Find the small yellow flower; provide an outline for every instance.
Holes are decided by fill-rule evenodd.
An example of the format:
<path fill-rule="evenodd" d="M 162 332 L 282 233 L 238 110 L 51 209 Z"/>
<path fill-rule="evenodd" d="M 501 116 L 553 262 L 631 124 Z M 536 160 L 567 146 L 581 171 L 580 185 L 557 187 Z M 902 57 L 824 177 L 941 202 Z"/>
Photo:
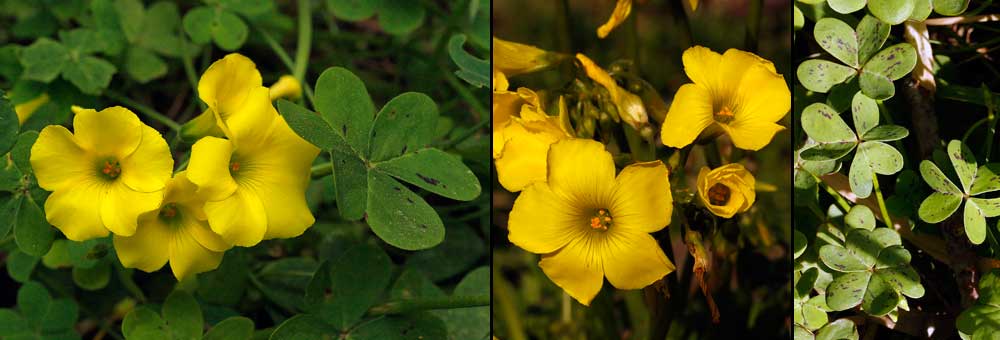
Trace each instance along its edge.
<path fill-rule="evenodd" d="M 641 289 L 673 271 L 674 267 L 650 233 L 660 230 L 670 223 L 672 202 L 667 169 L 660 161 L 637 163 L 626 167 L 616 178 L 613 158 L 600 142 L 583 139 L 569 139 L 552 144 L 548 154 L 548 182 L 537 182 L 526 187 L 515 202 L 509 221 L 509 238 L 512 243 L 532 253 L 544 254 L 539 264 L 545 274 L 557 285 L 582 304 L 588 305 L 601 288 L 605 276 L 612 285 L 620 289 Z"/>
<path fill-rule="evenodd" d="M 109 230 L 117 235 L 128 236 L 135 234 L 138 215 L 158 208 L 163 196 L 162 191 L 172 172 L 173 160 L 166 142 L 156 130 L 142 123 L 134 113 L 122 107 L 112 107 L 101 111 L 85 109 L 75 114 L 72 133 L 63 126 L 49 125 L 42 130 L 31 150 L 30 162 L 41 188 L 52 192 L 45 203 L 46 218 L 54 226 L 61 230 L 69 240 L 80 241 L 106 236 Z"/>
<path fill-rule="evenodd" d="M 501 149 L 495 160 L 499 183 L 507 190 L 513 192 L 521 191 L 524 187 L 532 183 L 546 180 L 546 162 L 548 149 L 551 144 L 563 139 L 569 138 L 573 135 L 564 126 L 559 116 L 549 116 L 541 108 L 540 100 L 535 92 L 526 88 L 522 88 L 516 93 L 523 103 L 520 109 L 519 116 L 510 117 L 509 121 L 499 133 L 502 143 Z"/>
<path fill-rule="evenodd" d="M 226 122 L 231 115 L 244 111 L 244 106 L 249 102 L 248 95 L 262 87 L 262 78 L 254 63 L 249 58 L 237 53 L 232 53 L 213 63 L 205 72 L 199 81 L 198 88 L 199 97 L 208 107 L 203 113 L 183 125 L 181 131 L 182 137 L 188 140 L 194 140 L 207 136 L 223 137 L 229 134 Z M 270 98 L 269 90 L 264 88 L 268 98 Z"/>
<path fill-rule="evenodd" d="M 692 12 L 697 10 L 699 4 L 699 0 L 691 0 L 687 1 L 689 2 Z"/>
<path fill-rule="evenodd" d="M 138 223 L 139 227 L 133 236 L 114 236 L 113 244 L 123 266 L 129 268 L 138 268 L 148 273 L 161 269 L 169 260 L 172 272 L 179 281 L 191 275 L 215 269 L 220 264 L 223 252 L 232 247 L 210 229 L 203 208 L 205 200 L 196 194 L 196 187 L 187 179 L 186 172 L 179 172 L 167 184 L 164 194 L 163 202 L 158 209 L 141 215 Z"/>
<path fill-rule="evenodd" d="M 600 84 L 607 89 L 616 108 L 621 119 L 638 131 L 641 131 L 648 126 L 648 114 L 644 106 L 640 97 L 621 88 L 611 77 L 607 72 L 583 54 L 577 54 L 576 58 L 583 66 L 589 78 Z"/>
<path fill-rule="evenodd" d="M 776 133 L 785 128 L 775 123 L 788 113 L 791 103 L 791 95 L 782 75 L 777 73 L 772 63 L 753 54 L 735 49 L 728 49 L 723 56 L 699 45 L 684 51 L 683 60 L 686 74 L 694 83 L 684 84 L 676 93 L 661 129 L 661 138 L 665 146 L 681 148 L 690 144 L 704 131 L 717 128 L 728 134 L 736 147 L 748 150 L 759 150 L 768 144 Z"/>
<path fill-rule="evenodd" d="M 493 91 L 492 111 L 493 147 L 493 158 L 499 157 L 505 141 L 502 131 L 507 125 L 511 117 L 515 116 L 520 109 L 524 102 L 516 92 L 512 92 L 508 90 L 509 85 L 506 76 L 500 71 L 494 68 L 492 73 Z"/>
<path fill-rule="evenodd" d="M 493 68 L 500 71 L 506 76 L 513 76 L 521 74 L 534 72 L 546 68 L 562 59 L 562 55 L 540 49 L 534 46 L 512 42 L 493 37 L 493 50 L 492 54 L 493 64 Z"/>
<path fill-rule="evenodd" d="M 747 211 L 755 201 L 755 180 L 752 174 L 739 163 L 731 163 L 712 170 L 702 167 L 698 174 L 697 183 L 698 195 L 702 202 L 713 214 L 725 218 L 729 218 L 738 213 Z"/>
<path fill-rule="evenodd" d="M 19 124 L 23 124 L 30 116 L 34 114 L 37 109 L 50 101 L 50 97 L 47 93 L 43 93 L 37 97 L 26 102 L 15 105 L 14 110 L 18 117 Z"/>
<path fill-rule="evenodd" d="M 269 96 L 272 101 L 281 98 L 286 98 L 292 100 L 296 100 L 302 97 L 302 88 L 300 83 L 294 76 L 288 75 L 282 75 L 269 89 Z"/>
<path fill-rule="evenodd" d="M 626 20 L 631 11 L 632 5 L 632 0 L 618 0 L 614 9 L 611 15 L 605 24 L 601 25 L 597 30 L 598 37 L 603 39 L 616 27 Z"/>

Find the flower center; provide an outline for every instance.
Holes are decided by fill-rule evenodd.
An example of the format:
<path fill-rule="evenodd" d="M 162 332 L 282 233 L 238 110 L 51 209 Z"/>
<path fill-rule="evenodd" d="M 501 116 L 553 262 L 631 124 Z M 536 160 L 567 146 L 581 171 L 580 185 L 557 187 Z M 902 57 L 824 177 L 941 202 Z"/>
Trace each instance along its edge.
<path fill-rule="evenodd" d="M 178 208 L 175 203 L 168 203 L 161 208 L 159 212 L 159 217 L 163 220 L 168 222 L 176 220 L 179 214 Z"/>
<path fill-rule="evenodd" d="M 734 119 L 734 114 L 728 106 L 723 106 L 720 110 L 714 113 L 714 120 L 720 123 L 728 123 Z"/>
<path fill-rule="evenodd" d="M 231 173 L 234 173 L 239 171 L 240 169 L 240 163 L 235 161 L 230 164 L 230 169 Z"/>
<path fill-rule="evenodd" d="M 595 215 L 591 217 L 590 222 L 590 228 L 597 230 L 606 231 L 612 225 L 613 219 L 609 212 L 605 209 L 602 208 L 597 211 Z"/>
<path fill-rule="evenodd" d="M 109 158 L 98 164 L 98 169 L 101 175 L 110 180 L 116 179 L 122 172 L 120 162 L 113 158 Z"/>
<path fill-rule="evenodd" d="M 709 203 L 713 205 L 719 206 L 723 206 L 727 204 L 730 198 L 731 194 L 730 188 L 725 185 L 721 183 L 715 183 L 708 191 Z"/>

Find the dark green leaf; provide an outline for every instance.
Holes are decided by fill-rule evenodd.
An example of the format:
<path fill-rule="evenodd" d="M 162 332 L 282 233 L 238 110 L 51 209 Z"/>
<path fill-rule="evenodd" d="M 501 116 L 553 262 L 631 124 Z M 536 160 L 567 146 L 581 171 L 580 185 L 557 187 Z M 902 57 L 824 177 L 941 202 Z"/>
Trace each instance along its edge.
<path fill-rule="evenodd" d="M 0 155 L 6 154 L 13 147 L 15 142 L 17 141 L 19 128 L 18 117 L 10 101 L 5 97 L 5 93 L 0 89 Z"/>
<path fill-rule="evenodd" d="M 423 23 L 426 11 L 422 4 L 418 1 L 402 0 L 381 0 L 381 6 L 378 11 L 378 21 L 380 26 L 388 33 L 395 35 L 402 35 L 407 34 L 418 28 Z"/>
<path fill-rule="evenodd" d="M 449 39 L 448 48 L 449 55 L 453 61 L 460 69 L 455 73 L 465 81 L 477 87 L 488 86 L 490 79 L 489 61 L 474 57 L 462 48 L 467 38 L 462 34 L 456 34 Z"/>
<path fill-rule="evenodd" d="M 474 199 L 479 196 L 481 189 L 478 179 L 461 161 L 458 157 L 433 148 L 414 151 L 392 159 L 374 164 L 375 168 L 402 180 L 426 190 L 451 199 L 466 201 Z"/>
<path fill-rule="evenodd" d="M 211 41 L 212 37 L 213 26 L 215 21 L 215 14 L 214 9 L 206 6 L 201 6 L 192 9 L 184 15 L 182 22 L 184 29 L 194 43 L 203 44 Z"/>
<path fill-rule="evenodd" d="M 378 298 L 389 285 L 392 268 L 392 262 L 381 248 L 367 244 L 361 244 L 349 250 L 338 259 L 330 268 L 330 281 L 327 292 L 324 296 L 323 302 L 316 314 L 325 321 L 338 329 L 345 330 L 359 320 L 369 308 L 376 303 Z"/>
<path fill-rule="evenodd" d="M 72 277 L 75 284 L 85 290 L 98 290 L 104 288 L 108 283 L 110 279 L 111 269 L 111 265 L 106 260 L 98 265 L 88 268 L 78 267 L 74 267 L 72 271 Z"/>
<path fill-rule="evenodd" d="M 349 21 L 358 21 L 367 19 L 374 15 L 376 8 L 382 1 L 358 0 L 326 0 L 327 7 L 334 16 L 341 19 Z"/>
<path fill-rule="evenodd" d="M 335 132 L 325 120 L 317 114 L 300 106 L 283 99 L 277 101 L 277 108 L 292 129 L 305 140 L 318 147 L 325 150 L 329 150 L 337 148 L 344 149 L 349 147 L 340 135 Z"/>
<path fill-rule="evenodd" d="M 359 220 L 364 216 L 368 201 L 368 189 L 369 183 L 367 166 L 359 157 L 349 150 L 333 149 L 331 153 L 331 160 L 333 167 L 338 209 L 342 217 L 348 220 Z"/>
<path fill-rule="evenodd" d="M 81 92 L 94 95 L 99 94 L 108 86 L 112 77 L 117 70 L 115 66 L 105 60 L 91 56 L 84 56 L 75 62 L 67 64 L 63 74 L 63 78 L 69 81 L 79 88 Z"/>
<path fill-rule="evenodd" d="M 15 281 L 23 283 L 27 281 L 40 259 L 17 250 L 15 250 L 8 254 L 6 262 L 7 272 L 10 277 Z"/>
<path fill-rule="evenodd" d="M 367 157 L 369 148 L 369 141 L 375 115 L 375 109 L 363 82 L 351 72 L 346 69 L 338 67 L 333 67 L 326 70 L 321 74 L 316 84 L 316 98 L 315 107 L 320 114 L 335 131 L 341 134 L 357 153 L 363 157 Z"/>
<path fill-rule="evenodd" d="M 426 249 L 437 245 L 443 240 L 445 231 L 442 223 L 435 210 L 428 205 L 426 201 L 392 178 L 377 171 L 371 171 L 368 176 L 368 222 L 375 234 L 391 245 L 407 250 Z"/>
<path fill-rule="evenodd" d="M 181 339 L 199 339 L 202 333 L 203 323 L 202 312 L 197 302 L 191 295 L 184 291 L 180 290 L 174 290 L 165 300 L 163 306 L 163 319 L 175 336 Z"/>
<path fill-rule="evenodd" d="M 55 79 L 70 62 L 69 50 L 61 44 L 46 38 L 41 38 L 23 50 L 21 57 L 21 63 L 24 67 L 24 72 L 22 76 L 26 79 L 39 81 L 48 83 Z"/>
<path fill-rule="evenodd" d="M 374 320 L 359 326 L 346 335 L 346 340 L 393 340 L 416 339 L 445 339 L 447 334 L 446 328 L 443 322 L 438 318 L 426 312 L 421 312 L 402 316 L 389 316 Z"/>
<path fill-rule="evenodd" d="M 215 20 L 211 29 L 211 34 L 217 46 L 226 51 L 233 51 L 241 47 L 246 40 L 248 33 L 248 28 L 244 22 L 236 15 L 228 11 L 218 11 Z"/>
<path fill-rule="evenodd" d="M 250 339 L 254 330 L 254 324 L 252 320 L 244 317 L 230 317 L 220 322 L 211 328 L 205 335 L 203 339 L 206 340 L 237 340 Z"/>
<path fill-rule="evenodd" d="M 20 250 L 30 255 L 40 257 L 47 253 L 54 239 L 54 232 L 46 220 L 42 211 L 30 197 L 22 196 L 20 200 L 19 207 L 17 211 L 14 229 L 15 240 Z"/>
<path fill-rule="evenodd" d="M 427 96 L 421 93 L 409 92 L 398 95 L 388 102 L 379 112 L 374 121 L 371 131 L 370 147 L 371 151 L 368 159 L 376 162 L 390 159 L 427 146 L 431 141 L 438 115 L 437 105 Z"/>
<path fill-rule="evenodd" d="M 145 83 L 163 76 L 168 72 L 166 63 L 158 56 L 145 48 L 137 47 L 133 47 L 128 50 L 125 63 L 125 70 L 131 77 L 140 83 Z"/>
<path fill-rule="evenodd" d="M 288 340 L 311 339 L 334 339 L 340 336 L 340 332 L 325 323 L 318 317 L 308 314 L 298 314 L 286 320 L 274 329 L 274 331 L 269 338 L 271 340 Z"/>
<path fill-rule="evenodd" d="M 835 277 L 833 282 L 827 287 L 826 301 L 828 306 L 835 311 L 840 311 L 852 308 L 861 303 L 865 295 L 866 288 L 871 277 L 871 272 L 862 271 L 864 272 L 856 272 L 848 273 Z"/>

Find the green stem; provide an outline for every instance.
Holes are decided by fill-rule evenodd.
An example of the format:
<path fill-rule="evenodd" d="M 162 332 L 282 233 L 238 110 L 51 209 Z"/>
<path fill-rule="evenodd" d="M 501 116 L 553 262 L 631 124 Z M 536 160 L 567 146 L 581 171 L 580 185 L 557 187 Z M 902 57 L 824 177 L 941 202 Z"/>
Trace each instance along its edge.
<path fill-rule="evenodd" d="M 332 173 L 332 163 L 330 162 L 319 164 L 312 166 L 311 171 L 311 177 L 315 179 L 315 178 L 319 178 L 323 177 Z"/>
<path fill-rule="evenodd" d="M 963 133 L 962 139 L 961 139 L 964 144 L 967 144 L 967 140 L 971 135 L 979 126 L 984 124 L 988 122 L 989 118 L 983 118 L 974 123 L 971 127 L 970 126 L 964 134 Z"/>
<path fill-rule="evenodd" d="M 562 303 L 561 318 L 562 322 L 569 324 L 572 320 L 571 315 L 571 311 L 572 305 L 570 296 L 563 290 L 562 297 Z"/>
<path fill-rule="evenodd" d="M 134 101 L 119 93 L 112 90 L 106 90 L 105 94 L 109 97 L 127 106 L 130 106 L 144 115 L 163 124 L 174 131 L 178 131 L 181 129 L 181 125 L 166 116 L 147 106 Z"/>
<path fill-rule="evenodd" d="M 491 120 L 487 119 L 481 121 L 471 128 L 470 128 L 463 132 L 459 135 L 454 138 L 444 142 L 438 146 L 442 149 L 447 149 L 455 146 L 472 136 L 481 129 L 491 123 Z"/>
<path fill-rule="evenodd" d="M 310 0 L 298 0 L 298 26 L 299 28 L 295 63 L 295 67 L 292 74 L 303 83 L 304 81 L 309 60 L 312 38 L 312 20 Z"/>
<path fill-rule="evenodd" d="M 280 44 L 264 30 L 252 25 L 258 32 L 272 50 L 287 68 L 291 72 L 295 72 L 297 67 L 291 58 Z M 313 90 L 309 84 L 305 81 L 304 77 L 302 78 L 296 76 L 296 78 L 300 83 L 306 96 L 310 103 L 315 103 Z"/>
<path fill-rule="evenodd" d="M 816 180 L 818 184 L 823 186 L 827 193 L 833 197 L 841 208 L 842 208 L 845 213 L 850 210 L 850 204 L 835 190 L 824 182 L 817 176 L 813 175 L 814 179 Z"/>
<path fill-rule="evenodd" d="M 521 321 L 521 315 L 518 309 L 510 282 L 502 275 L 498 265 L 494 265 L 492 268 L 493 287 L 492 292 L 496 305 L 496 310 L 499 315 L 499 319 L 506 325 L 507 331 L 506 339 L 513 340 L 526 340 L 527 336 L 523 325 Z"/>
<path fill-rule="evenodd" d="M 466 86 L 462 85 L 454 75 L 454 74 L 448 71 L 442 67 L 442 71 L 448 84 L 471 106 L 473 110 L 479 117 L 482 121 L 489 121 L 489 113 L 485 108 Z"/>
<path fill-rule="evenodd" d="M 368 316 L 376 316 L 392 314 L 398 314 L 424 310 L 447 309 L 488 306 L 490 305 L 490 297 L 487 293 L 482 295 L 466 296 L 453 296 L 428 298 L 424 297 L 398 300 L 388 302 L 371 308 L 368 312 Z"/>
<path fill-rule="evenodd" d="M 885 204 L 882 193 L 881 193 L 877 177 L 877 174 L 873 173 L 872 178 L 874 189 L 876 196 L 877 201 L 884 223 L 888 226 L 892 227 L 892 221 Z"/>

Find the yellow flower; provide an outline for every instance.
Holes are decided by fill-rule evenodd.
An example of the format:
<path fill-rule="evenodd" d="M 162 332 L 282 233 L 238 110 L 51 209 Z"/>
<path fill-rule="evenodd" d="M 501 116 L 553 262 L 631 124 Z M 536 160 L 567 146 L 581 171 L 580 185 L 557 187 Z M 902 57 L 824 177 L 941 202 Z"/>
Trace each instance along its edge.
<path fill-rule="evenodd" d="M 747 211 L 755 201 L 755 180 L 752 174 L 739 163 L 731 163 L 712 170 L 702 167 L 698 174 L 697 183 L 698 193 L 702 203 L 715 215 L 725 218 L 731 218 L 734 214 Z"/>
<path fill-rule="evenodd" d="M 684 51 L 683 60 L 686 74 L 694 83 L 684 84 L 676 93 L 661 130 L 661 138 L 665 146 L 681 148 L 690 144 L 707 128 L 720 129 L 729 135 L 736 147 L 749 150 L 759 150 L 768 144 L 776 133 L 785 128 L 775 123 L 788 113 L 791 103 L 791 95 L 782 75 L 777 73 L 772 63 L 751 53 L 729 48 L 722 56 L 702 46 L 696 46 Z"/>
<path fill-rule="evenodd" d="M 206 136 L 212 136 L 219 137 L 228 136 L 228 128 L 226 122 L 230 115 L 243 111 L 243 106 L 249 102 L 248 96 L 253 92 L 262 88 L 262 78 L 254 63 L 246 57 L 237 53 L 232 53 L 213 63 L 205 72 L 199 81 L 198 88 L 199 97 L 208 107 L 203 113 L 183 125 L 181 131 L 182 137 L 188 140 L 194 140 Z M 270 98 L 269 91 L 264 87 L 266 96 Z"/>
<path fill-rule="evenodd" d="M 140 216 L 136 233 L 131 236 L 114 236 L 113 244 L 123 266 L 129 268 L 137 268 L 147 272 L 152 272 L 161 268 L 169 261 L 172 272 L 179 281 L 191 275 L 215 269 L 221 261 L 223 252 L 231 247 L 209 228 L 203 208 L 205 200 L 196 194 L 196 187 L 188 179 L 185 172 L 179 172 L 167 183 L 162 204 L 157 209 Z"/>
<path fill-rule="evenodd" d="M 546 155 L 551 144 L 563 139 L 569 138 L 573 135 L 567 130 L 559 116 L 549 116 L 541 108 L 540 100 L 535 92 L 526 88 L 519 88 L 517 94 L 524 104 L 520 109 L 519 117 L 510 117 L 508 122 L 499 134 L 502 141 L 500 151 L 495 160 L 499 183 L 507 190 L 513 192 L 521 191 L 524 187 L 532 183 L 546 180 Z"/>
<path fill-rule="evenodd" d="M 504 74 L 500 71 L 494 68 L 492 73 L 493 91 L 492 113 L 493 139 L 493 158 L 498 158 L 505 142 L 502 132 L 510 120 L 520 109 L 524 102 L 516 92 L 512 92 L 508 90 L 509 84 Z"/>
<path fill-rule="evenodd" d="M 648 126 L 648 115 L 640 97 L 623 89 L 613 80 L 609 74 L 590 59 L 582 54 L 577 54 L 576 57 L 583 66 L 589 78 L 600 84 L 607 89 L 616 108 L 621 119 L 638 131 L 641 131 Z M 653 133 L 649 131 L 650 135 Z"/>
<path fill-rule="evenodd" d="M 288 75 L 282 75 L 269 89 L 269 96 L 272 101 L 281 98 L 286 98 L 292 100 L 296 100 L 302 97 L 302 88 L 300 83 L 294 76 Z"/>
<path fill-rule="evenodd" d="M 689 3 L 691 7 L 692 12 L 697 10 L 699 4 L 699 0 L 689 0 Z"/>
<path fill-rule="evenodd" d="M 109 230 L 117 235 L 128 236 L 135 234 L 138 215 L 158 208 L 163 196 L 162 191 L 172 172 L 173 160 L 166 142 L 156 130 L 143 124 L 133 112 L 121 107 L 111 107 L 99 112 L 87 109 L 79 111 L 74 117 L 72 133 L 63 126 L 49 125 L 42 130 L 31 150 L 30 162 L 41 188 L 52 192 L 45 203 L 46 218 L 54 226 L 61 230 L 69 240 L 80 241 L 106 236 Z"/>
<path fill-rule="evenodd" d="M 632 0 L 618 0 L 612 14 L 606 23 L 600 26 L 597 30 L 598 37 L 603 39 L 616 27 L 626 20 L 631 11 L 632 4 Z"/>
<path fill-rule="evenodd" d="M 672 202 L 667 169 L 660 161 L 637 163 L 626 167 L 616 178 L 613 158 L 598 141 L 582 139 L 569 139 L 552 144 L 548 154 L 548 182 L 538 182 L 526 187 L 515 202 L 509 221 L 509 238 L 512 243 L 532 253 L 544 254 L 539 264 L 546 275 L 557 285 L 582 304 L 588 305 L 601 288 L 605 276 L 612 285 L 620 289 L 640 289 L 660 279 L 675 269 L 650 233 L 660 230 L 670 223 Z"/>
<path fill-rule="evenodd" d="M 283 118 L 279 116 L 269 100 L 267 88 L 260 86 L 247 92 L 237 110 L 222 109 L 225 128 L 228 139 L 209 136 L 201 139 L 192 146 L 192 152 L 187 176 L 198 188 L 198 193 L 206 197 L 205 211 L 211 228 L 228 243 L 241 246 L 253 246 L 263 239 L 296 237 L 314 223 L 314 218 L 305 201 L 305 191 L 310 179 L 310 166 L 320 150 L 294 133 Z M 225 102 L 231 98 L 221 97 L 219 102 Z M 236 88 L 243 84 L 231 84 Z"/>
<path fill-rule="evenodd" d="M 557 62 L 564 57 L 560 54 L 547 51 L 538 48 L 534 46 L 512 42 L 493 37 L 493 50 L 492 54 L 493 62 L 493 67 L 507 76 L 513 76 L 521 74 L 534 72 L 545 68 Z"/>
<path fill-rule="evenodd" d="M 23 124 L 38 108 L 50 101 L 50 97 L 47 93 L 43 93 L 37 97 L 26 102 L 15 105 L 14 110 L 18 117 L 19 124 Z"/>

